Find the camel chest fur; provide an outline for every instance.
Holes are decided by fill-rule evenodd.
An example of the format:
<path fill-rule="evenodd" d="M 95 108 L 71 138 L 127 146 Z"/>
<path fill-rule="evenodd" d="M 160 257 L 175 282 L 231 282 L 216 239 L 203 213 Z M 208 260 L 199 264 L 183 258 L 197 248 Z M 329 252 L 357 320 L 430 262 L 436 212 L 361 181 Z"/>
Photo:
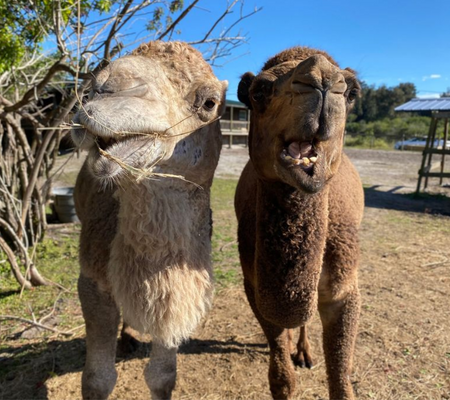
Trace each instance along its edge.
<path fill-rule="evenodd" d="M 118 191 L 117 195 L 120 199 L 120 207 L 118 219 L 118 230 L 111 247 L 111 253 L 108 268 L 108 277 L 111 284 L 114 297 L 123 308 L 124 320 L 137 330 L 150 333 L 157 340 L 163 341 L 167 346 L 174 347 L 187 338 L 209 308 L 212 295 L 212 272 L 210 258 L 210 226 L 209 191 L 193 187 L 190 191 L 176 189 L 167 185 L 144 182 Z"/>

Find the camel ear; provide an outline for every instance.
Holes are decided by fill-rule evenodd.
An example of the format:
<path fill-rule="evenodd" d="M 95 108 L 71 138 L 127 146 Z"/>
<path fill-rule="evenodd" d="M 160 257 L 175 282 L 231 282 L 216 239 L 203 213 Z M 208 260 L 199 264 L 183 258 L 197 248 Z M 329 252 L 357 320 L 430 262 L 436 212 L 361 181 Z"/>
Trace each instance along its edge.
<path fill-rule="evenodd" d="M 357 77 L 356 71 L 350 68 L 345 68 L 344 73 L 344 77 L 346 81 L 347 85 L 347 90 L 346 94 L 347 102 L 347 113 L 353 108 L 355 100 L 361 96 L 361 85 Z"/>
<path fill-rule="evenodd" d="M 220 107 L 218 111 L 218 115 L 221 116 L 223 115 L 226 109 L 226 92 L 228 88 L 229 82 L 226 80 L 220 82 L 222 87 L 222 92 L 221 103 Z"/>
<path fill-rule="evenodd" d="M 238 90 L 237 93 L 239 101 L 243 102 L 251 111 L 252 107 L 250 100 L 249 93 L 249 91 L 250 87 L 255 77 L 255 76 L 252 72 L 248 72 L 243 75 L 242 74 L 241 80 L 238 86 Z"/>

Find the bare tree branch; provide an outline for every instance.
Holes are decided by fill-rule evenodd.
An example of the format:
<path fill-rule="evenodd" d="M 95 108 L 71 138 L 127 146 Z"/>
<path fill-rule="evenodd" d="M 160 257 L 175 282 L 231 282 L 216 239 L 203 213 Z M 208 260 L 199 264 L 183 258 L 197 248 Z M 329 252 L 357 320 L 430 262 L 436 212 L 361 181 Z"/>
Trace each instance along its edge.
<path fill-rule="evenodd" d="M 176 20 L 167 28 L 165 32 L 158 36 L 157 40 L 161 40 L 171 31 L 177 26 L 182 19 L 186 17 L 186 16 L 198 2 L 200 0 L 194 0 L 190 5 L 190 6 L 186 8 Z"/>
<path fill-rule="evenodd" d="M 131 6 L 133 2 L 133 0 L 127 0 L 126 4 L 123 7 L 118 14 L 118 15 L 115 19 L 114 23 L 105 41 L 104 48 L 104 54 L 103 58 L 106 59 L 110 59 L 110 46 L 112 38 L 113 38 L 117 31 L 117 27 L 121 21 L 122 19 L 126 14 L 128 10 Z"/>
<path fill-rule="evenodd" d="M 52 78 L 56 73 L 62 71 L 63 69 L 61 62 L 62 62 L 62 58 L 54 64 L 49 70 L 45 76 L 40 82 L 40 83 L 28 90 L 20 101 L 15 104 L 11 106 L 6 106 L 4 109 L 5 112 L 13 112 L 26 105 L 27 105 L 32 98 L 41 93 Z"/>
<path fill-rule="evenodd" d="M 66 332 L 60 331 L 57 329 L 40 323 L 36 321 L 31 320 L 15 316 L 7 315 L 0 315 L 0 320 L 14 320 L 26 323 L 36 327 L 54 332 L 61 335 L 69 337 L 74 335 L 72 332 Z"/>
<path fill-rule="evenodd" d="M 202 40 L 198 41 L 198 43 L 202 43 L 206 41 L 219 23 L 221 21 L 231 12 L 231 10 L 239 0 L 234 0 L 227 8 L 223 13 L 215 22 L 210 29 L 206 34 Z"/>

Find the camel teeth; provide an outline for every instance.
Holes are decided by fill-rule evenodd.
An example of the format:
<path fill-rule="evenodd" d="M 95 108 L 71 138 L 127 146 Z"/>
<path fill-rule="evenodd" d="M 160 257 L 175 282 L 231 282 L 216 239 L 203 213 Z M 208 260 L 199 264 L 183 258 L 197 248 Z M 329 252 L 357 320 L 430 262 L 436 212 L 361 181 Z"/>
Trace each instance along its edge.
<path fill-rule="evenodd" d="M 310 157 L 309 160 L 313 163 L 315 163 L 317 161 L 317 157 L 316 156 L 314 157 Z"/>
<path fill-rule="evenodd" d="M 295 165 L 299 165 L 303 164 L 308 165 L 309 163 L 309 159 L 307 158 L 303 158 L 297 159 L 299 158 L 294 158 L 291 156 L 286 154 L 282 154 L 282 158 L 285 160 L 289 161 L 291 164 Z M 305 161 L 306 160 L 308 161 Z"/>
<path fill-rule="evenodd" d="M 310 164 L 310 159 L 306 157 L 303 157 L 303 163 L 306 167 L 307 166 Z"/>

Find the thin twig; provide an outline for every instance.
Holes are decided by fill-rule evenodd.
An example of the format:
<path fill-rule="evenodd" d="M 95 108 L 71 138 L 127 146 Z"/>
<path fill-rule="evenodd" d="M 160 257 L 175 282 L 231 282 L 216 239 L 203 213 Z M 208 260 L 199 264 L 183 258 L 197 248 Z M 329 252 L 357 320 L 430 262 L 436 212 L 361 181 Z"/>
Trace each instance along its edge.
<path fill-rule="evenodd" d="M 157 40 L 162 40 L 169 32 L 175 28 L 178 24 L 192 9 L 198 2 L 200 0 L 194 0 L 181 14 L 162 34 L 158 36 Z"/>
<path fill-rule="evenodd" d="M 48 325 L 41 324 L 38 322 L 27 319 L 20 317 L 8 315 L 0 315 L 0 320 L 15 320 L 26 323 L 39 328 L 51 331 L 64 336 L 72 336 L 73 334 L 74 333 L 59 331 L 58 329 L 47 326 Z"/>
<path fill-rule="evenodd" d="M 432 269 L 433 269 L 446 264 L 449 263 L 449 259 L 445 257 L 444 256 L 444 260 L 438 262 L 434 262 L 421 265 L 422 268 L 426 268 L 433 267 Z"/>

